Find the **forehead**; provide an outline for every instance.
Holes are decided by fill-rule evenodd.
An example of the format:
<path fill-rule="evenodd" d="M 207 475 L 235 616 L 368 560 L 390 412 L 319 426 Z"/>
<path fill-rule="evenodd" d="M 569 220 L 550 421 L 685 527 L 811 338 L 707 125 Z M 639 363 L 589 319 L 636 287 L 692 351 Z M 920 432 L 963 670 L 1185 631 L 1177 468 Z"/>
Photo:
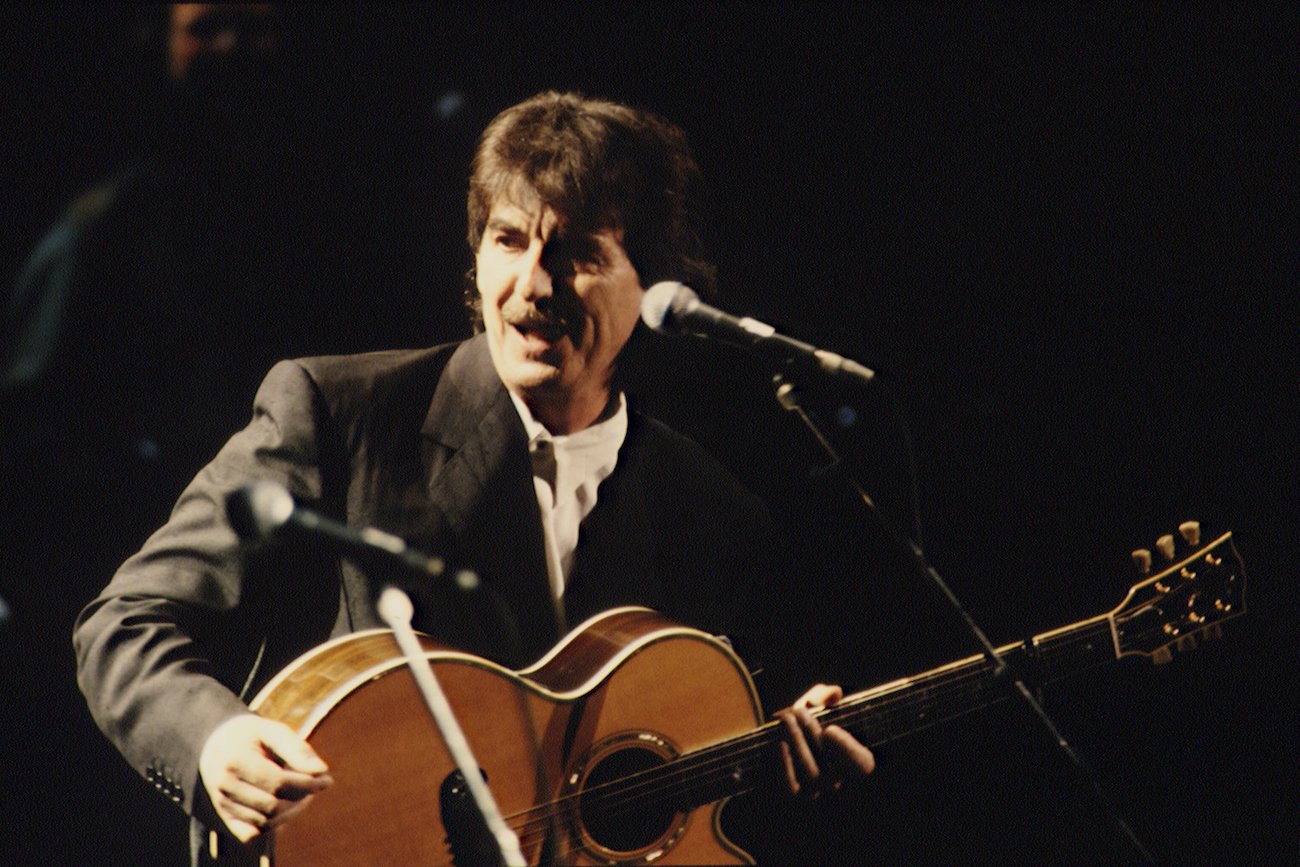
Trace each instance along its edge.
<path fill-rule="evenodd" d="M 564 237 L 586 237 L 598 242 L 602 247 L 608 242 L 621 247 L 623 243 L 623 230 L 615 226 L 582 227 L 575 224 L 565 216 L 543 202 L 536 193 L 525 187 L 522 196 L 517 192 L 501 192 L 494 198 L 487 219 L 487 227 L 505 227 L 537 234 L 546 239 L 554 235 Z"/>
<path fill-rule="evenodd" d="M 588 200 L 581 192 L 581 184 L 576 188 L 571 184 L 552 185 L 544 183 L 540 186 L 523 173 L 502 173 L 485 185 L 483 199 L 489 203 L 488 211 L 489 215 L 501 213 L 507 205 L 534 218 L 548 211 L 555 215 L 561 227 L 572 227 L 573 231 L 585 234 L 594 234 L 604 229 L 622 229 L 623 222 L 617 208 L 611 204 Z"/>
<path fill-rule="evenodd" d="M 502 191 L 492 201 L 487 220 L 488 224 L 504 224 L 517 228 L 537 228 L 547 234 L 558 225 L 568 224 L 555 210 L 544 204 L 536 194 L 521 195 L 508 191 Z"/>

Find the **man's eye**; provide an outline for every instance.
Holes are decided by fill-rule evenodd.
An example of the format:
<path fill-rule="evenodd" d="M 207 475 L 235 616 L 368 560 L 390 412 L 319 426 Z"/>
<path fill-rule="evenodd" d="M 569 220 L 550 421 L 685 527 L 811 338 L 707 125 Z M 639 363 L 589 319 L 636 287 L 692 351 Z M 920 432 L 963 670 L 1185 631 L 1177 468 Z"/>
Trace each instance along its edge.
<path fill-rule="evenodd" d="M 566 241 L 557 251 L 557 256 L 570 263 L 575 271 L 586 273 L 600 270 L 605 265 L 605 258 L 602 250 L 595 241 L 585 238 L 574 238 Z"/>
<path fill-rule="evenodd" d="M 518 250 L 526 248 L 526 244 L 520 235 L 516 233 L 498 233 L 495 237 L 495 243 L 502 248 L 510 250 Z"/>

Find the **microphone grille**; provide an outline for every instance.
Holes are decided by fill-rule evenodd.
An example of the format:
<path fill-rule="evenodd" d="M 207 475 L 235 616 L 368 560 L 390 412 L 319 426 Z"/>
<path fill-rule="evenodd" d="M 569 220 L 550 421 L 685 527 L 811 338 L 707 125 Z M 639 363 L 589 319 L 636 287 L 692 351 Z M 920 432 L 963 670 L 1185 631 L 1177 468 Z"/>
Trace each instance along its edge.
<path fill-rule="evenodd" d="M 641 308 L 641 317 L 644 323 L 653 330 L 663 333 L 675 332 L 674 314 L 681 310 L 685 304 L 698 297 L 688 286 L 676 281 L 664 281 L 655 284 L 648 289 L 642 299 Z"/>
<path fill-rule="evenodd" d="M 294 501 L 287 489 L 275 482 L 260 480 L 233 492 L 226 498 L 226 513 L 231 526 L 240 537 L 247 540 L 259 540 L 271 536 L 289 521 L 294 509 Z"/>

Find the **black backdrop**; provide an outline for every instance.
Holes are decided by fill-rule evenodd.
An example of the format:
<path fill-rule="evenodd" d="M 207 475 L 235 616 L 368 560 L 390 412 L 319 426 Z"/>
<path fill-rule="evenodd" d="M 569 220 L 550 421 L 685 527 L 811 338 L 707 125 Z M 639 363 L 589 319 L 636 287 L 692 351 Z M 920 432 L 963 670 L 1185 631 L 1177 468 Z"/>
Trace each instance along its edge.
<path fill-rule="evenodd" d="M 576 89 L 653 108 L 686 128 L 711 185 L 710 239 L 727 305 L 879 368 L 894 398 L 814 394 L 856 407 L 858 421 L 839 441 L 895 525 L 912 524 L 903 417 L 914 441 L 921 522 L 928 555 L 995 641 L 1018 638 L 1114 607 L 1132 580 L 1127 553 L 1189 517 L 1235 532 L 1251 578 L 1251 612 L 1216 642 L 1161 668 L 1134 661 L 1046 689 L 1046 707 L 1160 861 L 1275 860 L 1300 854 L 1296 795 L 1297 655 L 1290 583 L 1295 546 L 1297 387 L 1295 55 L 1296 13 L 1283 3 L 1240 7 L 1097 6 L 603 5 L 297 10 L 303 76 L 315 89 L 303 129 L 332 146 L 313 153 L 348 231 L 311 219 L 312 189 L 288 199 L 318 234 L 312 290 L 335 330 L 274 348 L 280 355 L 453 338 L 466 333 L 455 302 L 465 264 L 460 213 L 469 147 L 496 110 L 543 88 Z M 4 632 L 0 858 L 17 863 L 168 863 L 181 860 L 183 822 L 102 743 L 75 691 L 67 635 L 72 616 L 161 517 L 201 459 L 185 460 L 132 491 L 139 470 L 89 471 L 73 447 L 53 459 L 18 442 L 6 463 L 2 595 L 14 609 Z M 660 364 L 632 385 L 644 406 L 703 443 L 770 501 L 806 560 L 788 588 L 835 677 L 860 688 L 973 651 L 916 576 L 862 549 L 878 546 L 792 420 L 773 406 L 764 377 L 727 349 L 655 346 Z M 875 780 L 846 803 L 836 849 L 844 860 L 1133 861 L 1024 714 L 1004 706 L 884 747 Z M 158 76 L 122 38 L 139 22 L 133 10 L 58 7 L 0 12 L 5 136 L 3 278 L 13 280 L 30 250 L 74 195 L 145 148 Z M 63 395 L 6 406 L 5 431 L 29 431 L 28 415 L 52 412 Z M 107 393 L 142 386 L 108 363 L 82 374 L 86 387 Z M 202 449 L 215 448 L 244 418 L 188 431 Z M 271 349 L 250 341 L 227 350 L 261 370 Z M 246 379 L 235 404 L 246 408 L 257 380 Z"/>

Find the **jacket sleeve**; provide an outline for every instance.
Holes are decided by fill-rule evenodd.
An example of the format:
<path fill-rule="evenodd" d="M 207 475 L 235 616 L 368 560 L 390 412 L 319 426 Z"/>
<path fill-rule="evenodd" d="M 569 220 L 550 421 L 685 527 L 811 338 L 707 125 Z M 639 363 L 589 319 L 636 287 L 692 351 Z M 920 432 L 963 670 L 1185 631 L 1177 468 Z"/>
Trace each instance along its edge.
<path fill-rule="evenodd" d="M 233 437 L 185 489 L 167 522 L 117 572 L 107 586 L 81 613 L 73 630 L 79 685 L 99 726 L 134 768 L 189 813 L 194 808 L 200 750 L 211 732 L 224 721 L 247 710 L 241 699 L 264 646 L 263 614 L 255 609 L 266 599 L 254 584 L 248 561 L 224 514 L 225 495 L 259 477 L 283 483 L 302 503 L 321 502 L 320 440 L 329 416 L 319 390 L 305 369 L 294 362 L 282 362 L 271 370 L 257 393 L 251 424 Z M 292 594 L 312 593 L 323 588 L 295 587 Z"/>

